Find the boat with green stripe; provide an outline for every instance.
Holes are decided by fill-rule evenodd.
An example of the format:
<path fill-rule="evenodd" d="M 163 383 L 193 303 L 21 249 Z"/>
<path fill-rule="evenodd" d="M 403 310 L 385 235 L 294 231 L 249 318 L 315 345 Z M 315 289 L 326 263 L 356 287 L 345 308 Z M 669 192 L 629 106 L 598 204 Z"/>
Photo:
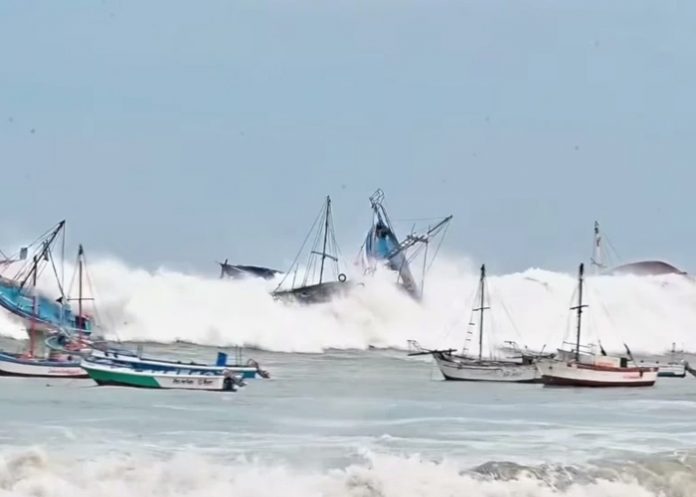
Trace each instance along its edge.
<path fill-rule="evenodd" d="M 96 383 L 102 386 L 106 385 L 142 388 L 165 389 L 201 390 L 214 391 L 236 391 L 237 387 L 243 385 L 242 377 L 236 375 L 231 371 L 226 371 L 222 373 L 200 371 L 183 368 L 168 371 L 140 369 L 115 364 L 109 361 L 89 359 L 82 359 L 81 366 Z"/>

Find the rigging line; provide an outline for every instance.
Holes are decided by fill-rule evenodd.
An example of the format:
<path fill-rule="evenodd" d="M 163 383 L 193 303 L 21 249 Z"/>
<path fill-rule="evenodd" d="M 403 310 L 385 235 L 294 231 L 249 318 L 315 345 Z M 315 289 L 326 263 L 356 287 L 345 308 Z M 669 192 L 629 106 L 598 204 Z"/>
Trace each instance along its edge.
<path fill-rule="evenodd" d="M 442 235 L 440 238 L 434 254 L 431 259 L 431 261 L 427 269 L 428 273 L 429 272 L 433 265 L 435 260 L 436 259 L 443 244 L 448 231 L 449 226 L 449 222 L 445 227 L 443 231 Z"/>
<path fill-rule="evenodd" d="M 59 289 L 60 295 L 64 300 L 66 298 L 60 279 L 58 272 L 53 255 L 53 251 L 49 249 L 49 260 L 51 264 L 54 274 Z"/>
<path fill-rule="evenodd" d="M 298 264 L 300 256 L 301 256 L 307 242 L 312 234 L 321 214 L 321 212 L 315 219 L 310 229 L 307 233 L 301 246 L 288 272 L 284 276 L 276 288 L 276 291 L 281 287 L 286 280 L 289 275 L 294 267 Z M 295 275 L 298 269 L 295 268 Z M 293 275 L 293 284 L 295 279 Z"/>

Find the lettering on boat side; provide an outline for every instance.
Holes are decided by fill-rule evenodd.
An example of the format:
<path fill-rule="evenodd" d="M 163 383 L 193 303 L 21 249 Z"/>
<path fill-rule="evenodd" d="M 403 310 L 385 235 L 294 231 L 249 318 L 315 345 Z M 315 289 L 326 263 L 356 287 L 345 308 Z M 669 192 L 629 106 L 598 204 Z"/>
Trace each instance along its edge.
<path fill-rule="evenodd" d="M 201 378 L 196 380 L 189 378 L 174 378 L 171 383 L 177 384 L 181 384 L 192 385 L 196 383 L 199 385 L 213 385 L 213 380 L 206 378 Z"/>

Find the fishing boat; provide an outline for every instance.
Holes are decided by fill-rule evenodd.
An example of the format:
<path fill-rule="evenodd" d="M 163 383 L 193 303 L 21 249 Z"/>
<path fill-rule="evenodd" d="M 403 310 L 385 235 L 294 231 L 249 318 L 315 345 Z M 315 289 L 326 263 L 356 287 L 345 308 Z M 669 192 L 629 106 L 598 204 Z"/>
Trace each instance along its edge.
<path fill-rule="evenodd" d="M 191 371 L 220 374 L 227 371 L 246 379 L 263 378 L 269 378 L 270 374 L 265 370 L 261 369 L 260 365 L 253 359 L 249 359 L 246 364 L 242 364 L 241 357 L 232 365 L 227 362 L 228 355 L 219 351 L 215 365 L 192 362 L 178 361 L 147 357 L 127 350 L 94 348 L 91 352 L 90 357 L 96 359 L 107 360 L 116 365 L 133 368 L 157 371 L 171 371 L 184 368 Z"/>
<path fill-rule="evenodd" d="M 80 329 L 89 332 L 89 321 L 83 318 L 81 314 L 74 315 L 66 306 L 66 301 L 62 293 L 62 287 L 59 282 L 60 297 L 57 304 L 38 292 L 37 287 L 37 279 L 45 264 L 50 261 L 55 271 L 50 248 L 65 224 L 61 222 L 47 237 L 43 237 L 38 252 L 33 255 L 28 266 L 23 265 L 23 269 L 12 279 L 5 279 L 0 282 L 0 299 L 4 308 L 23 321 L 27 325 L 28 342 L 26 350 L 20 353 L 0 352 L 0 375 L 7 376 L 66 378 L 83 378 L 87 376 L 80 366 L 80 356 L 44 348 L 44 343 L 47 335 L 59 328 L 61 323 L 69 329 Z M 18 260 L 26 260 L 26 252 Z"/>
<path fill-rule="evenodd" d="M 649 365 L 658 368 L 658 377 L 675 378 L 682 378 L 686 377 L 687 371 L 687 363 L 683 356 L 683 350 L 680 354 L 676 350 L 676 343 L 673 342 L 670 354 L 669 360 L 666 364 L 659 361 L 655 361 L 650 363 L 644 363 L 642 360 L 640 365 L 645 366 Z"/>
<path fill-rule="evenodd" d="M 221 271 L 220 274 L 220 278 L 242 279 L 251 278 L 259 278 L 268 280 L 276 277 L 281 272 L 273 269 L 259 266 L 247 265 L 230 264 L 228 258 L 223 262 L 218 262 Z"/>
<path fill-rule="evenodd" d="M 609 356 L 599 342 L 599 354 L 595 350 L 595 346 L 582 345 L 582 321 L 583 309 L 587 307 L 583 300 L 584 274 L 584 264 L 580 264 L 578 275 L 578 304 L 570 309 L 576 311 L 577 321 L 575 344 L 563 344 L 574 346 L 558 350 L 556 358 L 541 360 L 538 365 L 544 385 L 587 387 L 645 387 L 654 385 L 658 374 L 658 368 L 653 366 L 638 366 L 635 362 L 628 346 L 624 344 L 628 356 Z"/>
<path fill-rule="evenodd" d="M 28 327 L 50 333 L 62 329 L 80 332 L 87 335 L 91 333 L 91 323 L 79 314 L 74 314 L 64 294 L 61 277 L 58 273 L 58 266 L 63 264 L 62 258 L 57 261 L 53 253 L 54 246 L 60 237 L 64 237 L 65 220 L 55 226 L 29 245 L 21 249 L 19 256 L 10 263 L 0 266 L 0 306 L 24 323 Z M 55 281 L 58 296 L 51 296 L 37 290 L 35 283 L 38 275 L 43 273 L 46 267 L 49 267 Z"/>
<path fill-rule="evenodd" d="M 340 269 L 339 251 L 333 226 L 331 198 L 327 196 L 320 212 L 313 224 L 293 263 L 272 294 L 274 298 L 280 300 L 308 304 L 325 303 L 340 295 L 346 294 L 353 286 L 347 279 L 346 275 Z M 314 233 L 314 243 L 309 252 L 303 275 L 300 275 L 300 259 L 304 252 L 305 246 Z"/>
<path fill-rule="evenodd" d="M 431 354 L 440 370 L 446 380 L 496 382 L 527 383 L 540 382 L 540 374 L 536 366 L 536 362 L 542 355 L 520 352 L 518 356 L 507 359 L 485 358 L 483 354 L 484 336 L 484 311 L 490 309 L 486 302 L 486 268 L 483 264 L 480 270 L 479 287 L 475 299 L 479 306 L 473 309 L 471 313 L 478 313 L 478 352 L 477 356 L 468 355 L 466 346 L 462 353 L 457 353 L 455 349 L 437 350 L 424 350 L 414 341 L 409 342 L 412 349 L 416 349 L 408 355 L 418 355 Z M 469 324 L 474 324 L 472 319 Z"/>
<path fill-rule="evenodd" d="M 162 389 L 172 389 L 218 391 L 234 391 L 243 384 L 242 379 L 228 370 L 221 373 L 208 371 L 192 370 L 184 367 L 173 370 L 157 370 L 136 368 L 114 364 L 111 360 L 92 359 L 86 358 L 81 361 L 81 366 L 89 376 L 93 380 L 100 386 L 117 386 Z"/>
<path fill-rule="evenodd" d="M 389 269 L 397 273 L 397 282 L 412 298 L 419 300 L 423 294 L 424 279 L 428 264 L 428 247 L 431 240 L 445 229 L 453 216 L 448 216 L 441 220 L 421 234 L 412 233 L 400 242 L 383 203 L 385 196 L 383 190 L 379 189 L 369 198 L 373 214 L 373 221 L 361 250 L 361 261 L 365 274 L 374 273 L 378 264 L 386 265 Z M 409 261 L 415 259 L 415 254 L 407 253 L 414 247 L 424 248 L 423 263 L 423 273 L 420 286 L 416 281 L 412 273 Z"/>

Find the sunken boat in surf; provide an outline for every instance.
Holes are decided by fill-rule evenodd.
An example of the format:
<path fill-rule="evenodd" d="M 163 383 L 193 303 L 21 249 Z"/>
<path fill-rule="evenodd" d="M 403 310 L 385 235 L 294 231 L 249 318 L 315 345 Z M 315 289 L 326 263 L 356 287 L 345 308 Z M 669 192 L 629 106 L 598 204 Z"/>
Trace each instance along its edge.
<path fill-rule="evenodd" d="M 353 286 L 341 269 L 340 252 L 335 236 L 333 222 L 331 198 L 327 196 L 322 207 L 291 266 L 272 294 L 278 300 L 308 304 L 324 303 L 348 292 Z M 307 254 L 305 250 L 310 239 L 313 239 L 313 244 Z M 306 260 L 304 267 L 300 264 Z"/>
<path fill-rule="evenodd" d="M 28 344 L 25 350 L 17 353 L 5 352 L 0 353 L 0 375 L 36 377 L 67 378 L 86 377 L 86 373 L 80 367 L 80 356 L 71 353 L 44 348 L 45 338 L 64 329 L 71 333 L 89 335 L 92 331 L 92 319 L 83 313 L 80 300 L 78 312 L 74 313 L 70 306 L 71 299 L 65 294 L 62 282 L 62 257 L 58 258 L 54 257 L 54 246 L 61 237 L 64 245 L 64 231 L 65 221 L 61 221 L 55 226 L 26 247 L 22 248 L 16 258 L 6 258 L 2 265 L 2 274 L 0 278 L 0 306 L 12 316 L 24 324 L 28 335 Z M 38 290 L 39 277 L 47 273 L 56 288 L 57 299 L 49 297 L 47 292 Z M 42 287 L 47 287 L 48 283 L 42 281 Z"/>
<path fill-rule="evenodd" d="M 445 231 L 453 216 L 451 215 L 436 221 L 434 225 L 430 227 L 423 233 L 417 233 L 413 232 L 400 241 L 384 206 L 384 192 L 380 188 L 369 198 L 373 214 L 373 221 L 361 250 L 361 261 L 365 274 L 372 274 L 376 269 L 377 265 L 383 265 L 396 273 L 397 277 L 397 283 L 412 297 L 417 300 L 421 299 L 423 294 L 425 274 L 427 270 L 429 261 L 428 247 L 433 238 Z M 420 284 L 416 281 L 411 270 L 410 263 L 418 256 L 421 249 L 423 264 Z"/>
<path fill-rule="evenodd" d="M 218 262 L 221 270 L 220 274 L 220 278 L 240 279 L 255 278 L 259 278 L 269 280 L 277 276 L 281 272 L 274 269 L 260 266 L 230 264 L 228 258 L 223 262 Z"/>
<path fill-rule="evenodd" d="M 478 289 L 474 299 L 476 304 L 472 310 L 472 315 L 469 321 L 470 325 L 477 325 L 477 331 L 478 355 L 470 354 L 466 345 L 460 353 L 454 349 L 436 350 L 428 350 L 421 348 L 416 341 L 409 341 L 410 356 L 431 354 L 442 374 L 446 380 L 498 382 L 523 383 L 534 383 L 542 381 L 536 362 L 542 358 L 552 357 L 552 354 L 534 353 L 516 346 L 515 342 L 505 342 L 514 345 L 514 355 L 506 358 L 495 358 L 492 352 L 489 357 L 484 357 L 484 312 L 490 309 L 486 280 L 486 267 L 481 265 Z M 474 314 L 478 319 L 478 323 L 474 322 Z M 468 332 L 467 343 L 471 334 Z"/>
<path fill-rule="evenodd" d="M 584 264 L 580 264 L 578 274 L 577 305 L 571 308 L 576 311 L 576 338 L 574 343 L 565 343 L 554 359 L 541 360 L 538 364 L 542 377 L 542 382 L 547 385 L 586 387 L 641 387 L 652 386 L 656 381 L 658 373 L 658 368 L 654 366 L 641 366 L 637 365 L 628 347 L 625 343 L 626 356 L 611 356 L 606 353 L 600 342 L 598 342 L 599 352 L 596 352 L 594 345 L 583 345 L 582 338 L 582 321 L 583 309 L 587 307 L 583 300 L 584 280 Z"/>

